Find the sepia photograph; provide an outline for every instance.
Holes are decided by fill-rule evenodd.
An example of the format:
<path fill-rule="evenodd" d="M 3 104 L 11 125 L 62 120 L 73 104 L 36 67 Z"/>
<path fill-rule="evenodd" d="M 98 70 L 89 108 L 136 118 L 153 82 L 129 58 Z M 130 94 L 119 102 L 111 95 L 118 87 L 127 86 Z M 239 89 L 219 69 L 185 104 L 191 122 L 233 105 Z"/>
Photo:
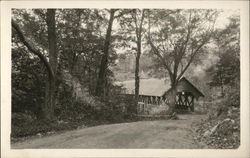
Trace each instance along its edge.
<path fill-rule="evenodd" d="M 236 152 L 242 144 L 242 106 L 249 106 L 249 102 L 242 104 L 242 72 L 243 74 L 241 39 L 242 31 L 241 12 L 240 8 L 193 8 L 135 7 L 131 5 L 130 7 L 97 8 L 93 7 L 76 8 L 50 7 L 30 7 L 24 8 L 14 7 L 10 9 L 10 67 L 10 122 L 9 140 L 11 150 L 17 151 L 21 149 L 185 149 L 229 149 Z"/>

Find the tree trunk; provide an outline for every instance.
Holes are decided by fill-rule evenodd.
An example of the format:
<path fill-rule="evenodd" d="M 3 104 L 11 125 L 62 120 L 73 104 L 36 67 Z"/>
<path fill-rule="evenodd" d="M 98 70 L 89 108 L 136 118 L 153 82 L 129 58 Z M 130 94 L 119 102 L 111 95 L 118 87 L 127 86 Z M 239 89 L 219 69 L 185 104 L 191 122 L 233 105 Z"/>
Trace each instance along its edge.
<path fill-rule="evenodd" d="M 48 43 L 49 49 L 48 47 L 49 53 L 49 63 L 54 73 L 55 74 L 56 74 L 57 68 L 57 59 L 56 40 L 55 19 L 55 9 L 48 9 L 47 12 L 47 17 L 48 35 Z M 45 103 L 43 108 L 42 108 L 44 116 L 45 119 L 49 120 L 53 120 L 54 119 L 54 115 L 55 97 L 55 86 L 56 78 L 55 76 L 49 76 L 49 78 L 46 84 L 45 99 Z"/>
<path fill-rule="evenodd" d="M 138 51 L 137 49 L 136 59 L 135 72 L 135 108 L 134 106 L 135 110 L 138 104 L 139 94 L 139 92 L 140 79 L 139 74 L 139 64 L 141 52 L 141 43 L 138 42 L 137 47 Z"/>
<path fill-rule="evenodd" d="M 140 20 L 140 24 L 138 26 L 137 14 L 137 10 L 135 10 L 134 14 L 135 12 L 134 20 L 136 28 L 135 33 L 136 31 L 137 45 L 137 52 L 136 57 L 135 74 L 135 103 L 134 108 L 137 109 L 138 102 L 139 98 L 140 80 L 139 73 L 140 60 L 141 52 L 141 45 L 142 31 L 142 27 L 145 14 L 144 13 L 145 10 L 142 11 L 142 15 Z"/>
<path fill-rule="evenodd" d="M 111 37 L 112 27 L 114 19 L 114 15 L 115 11 L 116 10 L 112 9 L 110 11 L 110 17 L 108 26 L 107 30 L 106 35 L 104 46 L 103 53 L 100 66 L 98 78 L 96 87 L 95 94 L 97 96 L 103 96 L 104 92 L 104 90 L 105 86 L 104 86 L 106 78 L 106 72 L 108 64 L 109 50 L 110 43 Z"/>
<path fill-rule="evenodd" d="M 169 107 L 167 111 L 167 114 L 170 115 L 171 115 L 175 112 L 176 112 L 175 102 L 176 102 L 177 89 L 176 88 L 177 82 L 174 78 L 172 81 L 171 79 L 171 89 L 168 97 L 169 103 Z"/>

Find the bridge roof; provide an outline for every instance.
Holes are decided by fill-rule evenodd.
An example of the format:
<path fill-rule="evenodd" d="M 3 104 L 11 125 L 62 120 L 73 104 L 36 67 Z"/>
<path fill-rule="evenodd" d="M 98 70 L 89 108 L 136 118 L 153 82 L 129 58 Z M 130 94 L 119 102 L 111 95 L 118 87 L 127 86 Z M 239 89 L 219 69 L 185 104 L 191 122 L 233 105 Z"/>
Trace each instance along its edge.
<path fill-rule="evenodd" d="M 166 80 L 164 79 L 151 78 L 147 79 L 140 79 L 140 82 L 139 95 L 156 96 L 162 96 L 170 87 L 170 86 Z M 125 94 L 134 94 L 135 88 L 135 80 L 127 80 L 129 81 L 117 82 L 117 85 L 122 85 L 125 89 Z"/>

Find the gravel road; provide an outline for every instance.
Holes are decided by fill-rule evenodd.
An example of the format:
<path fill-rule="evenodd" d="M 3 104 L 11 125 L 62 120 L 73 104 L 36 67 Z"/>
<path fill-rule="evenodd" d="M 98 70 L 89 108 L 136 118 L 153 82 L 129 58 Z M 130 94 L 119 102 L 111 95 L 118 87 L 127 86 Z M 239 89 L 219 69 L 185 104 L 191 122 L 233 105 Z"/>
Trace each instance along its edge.
<path fill-rule="evenodd" d="M 180 119 L 178 120 L 167 120 L 145 121 L 107 125 L 103 125 L 92 127 L 69 131 L 59 134 L 54 134 L 49 136 L 45 136 L 41 138 L 35 138 L 12 144 L 11 147 L 14 149 L 30 149 L 34 148 L 53 149 L 65 149 L 69 148 L 80 149 L 86 148 L 91 149 L 105 149 L 114 148 L 119 149 L 142 148 L 149 148 L 154 149 L 158 148 L 173 149 L 192 149 L 203 148 L 204 145 L 197 143 L 193 138 L 194 134 L 193 129 L 191 125 L 195 122 L 200 120 L 206 116 L 203 115 L 189 114 L 187 115 L 179 115 Z"/>

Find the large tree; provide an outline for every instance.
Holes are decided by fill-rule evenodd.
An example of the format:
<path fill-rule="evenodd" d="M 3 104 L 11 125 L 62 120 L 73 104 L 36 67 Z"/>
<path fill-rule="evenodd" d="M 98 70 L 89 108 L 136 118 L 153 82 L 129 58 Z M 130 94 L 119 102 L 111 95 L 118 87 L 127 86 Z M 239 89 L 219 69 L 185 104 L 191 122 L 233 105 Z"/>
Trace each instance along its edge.
<path fill-rule="evenodd" d="M 58 56 L 57 50 L 56 33 L 56 29 L 55 14 L 56 10 L 54 9 L 47 9 L 46 17 L 46 21 L 48 29 L 48 45 L 49 59 L 49 63 L 54 74 L 56 74 L 57 70 Z M 55 96 L 56 84 L 55 86 L 56 80 L 56 75 L 52 76 L 49 76 L 49 80 L 46 85 L 45 103 L 43 109 L 45 116 L 45 118 L 49 120 L 53 119 L 54 115 L 55 99 L 56 99 Z"/>
<path fill-rule="evenodd" d="M 135 108 L 138 103 L 139 94 L 140 80 L 139 72 L 140 70 L 140 59 L 142 52 L 142 50 L 143 36 L 145 32 L 145 28 L 144 28 L 146 12 L 145 9 L 126 9 L 122 11 L 126 13 L 128 13 L 121 16 L 123 17 L 119 19 L 120 27 L 119 33 L 121 37 L 121 46 L 123 46 L 127 50 L 126 54 L 134 54 L 132 55 L 128 58 L 132 57 L 133 58 L 135 53 L 135 64 L 134 68 L 135 84 L 135 96 L 134 100 L 135 102 L 133 106 L 130 110 L 135 111 Z"/>
<path fill-rule="evenodd" d="M 139 96 L 139 91 L 140 81 L 139 74 L 140 58 L 142 51 L 142 41 L 143 25 L 145 14 L 145 10 L 140 10 L 136 9 L 131 13 L 135 28 L 136 42 L 136 56 L 135 73 L 135 104 L 137 107 Z"/>
<path fill-rule="evenodd" d="M 41 52 L 41 48 L 37 47 L 32 41 L 27 39 L 17 23 L 13 20 L 12 21 L 12 28 L 14 29 L 18 36 L 20 40 L 26 47 L 29 51 L 35 55 L 37 55 L 39 58 L 44 64 L 47 70 L 48 78 L 45 95 L 45 102 L 42 107 L 42 111 L 41 116 L 42 117 L 49 120 L 53 119 L 54 115 L 54 105 L 55 81 L 56 77 L 55 76 L 57 64 L 56 42 L 55 17 L 55 10 L 53 9 L 49 9 L 47 10 L 46 19 L 48 30 L 48 46 L 49 58 L 50 60 L 48 61 L 46 56 Z"/>
<path fill-rule="evenodd" d="M 112 41 L 114 41 L 114 36 L 112 36 L 112 31 L 113 23 L 115 19 L 118 19 L 124 15 L 130 12 L 130 10 L 124 9 L 126 10 L 120 9 L 110 9 L 109 11 L 108 9 L 109 15 L 109 16 L 106 33 L 104 40 L 103 50 L 102 54 L 101 61 L 99 68 L 98 77 L 96 86 L 95 95 L 103 98 L 104 97 L 108 95 L 108 89 L 107 87 L 108 83 L 107 81 L 108 77 L 108 73 L 110 73 L 108 66 L 111 62 L 112 63 L 111 55 L 112 49 Z M 114 14 L 117 13 L 117 15 Z"/>
<path fill-rule="evenodd" d="M 100 67 L 98 77 L 96 88 L 95 94 L 97 95 L 95 96 L 100 96 L 104 95 L 104 92 L 106 80 L 105 81 L 106 76 L 108 63 L 109 53 L 111 38 L 112 29 L 113 23 L 115 16 L 116 9 L 110 9 L 110 15 L 107 29 L 106 34 L 106 35 L 103 48 L 103 55 L 102 55 Z"/>
<path fill-rule="evenodd" d="M 170 107 L 168 112 L 172 114 L 175 110 L 175 106 L 176 86 L 181 77 L 182 77 L 192 62 L 194 62 L 196 56 L 200 53 L 205 51 L 205 47 L 209 42 L 213 33 L 215 20 L 217 16 L 217 12 L 213 10 L 194 10 L 191 9 L 187 10 L 149 10 L 148 13 L 149 24 L 148 27 L 148 41 L 152 49 L 152 53 L 156 55 L 164 68 L 167 70 L 171 83 L 171 89 L 170 94 L 168 98 Z"/>

